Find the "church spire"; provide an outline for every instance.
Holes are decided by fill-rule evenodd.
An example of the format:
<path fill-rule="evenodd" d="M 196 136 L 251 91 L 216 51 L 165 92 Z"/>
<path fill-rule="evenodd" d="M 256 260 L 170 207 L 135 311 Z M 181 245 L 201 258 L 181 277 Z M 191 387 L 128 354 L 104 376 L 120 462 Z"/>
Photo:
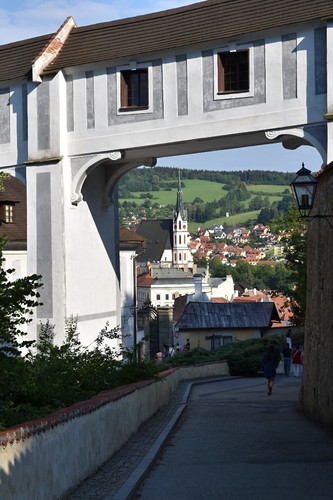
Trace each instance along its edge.
<path fill-rule="evenodd" d="M 173 244 L 172 248 L 173 254 L 173 266 L 177 268 L 188 268 L 189 264 L 193 263 L 192 256 L 188 246 L 189 238 L 187 216 L 187 210 L 183 206 L 180 171 L 179 169 L 178 174 L 178 178 L 177 201 L 174 213 L 173 230 Z"/>
<path fill-rule="evenodd" d="M 181 216 L 182 216 L 183 210 L 183 204 L 181 186 L 180 173 L 180 169 L 178 172 L 178 186 L 177 197 L 176 212 L 176 216 L 180 215 Z"/>

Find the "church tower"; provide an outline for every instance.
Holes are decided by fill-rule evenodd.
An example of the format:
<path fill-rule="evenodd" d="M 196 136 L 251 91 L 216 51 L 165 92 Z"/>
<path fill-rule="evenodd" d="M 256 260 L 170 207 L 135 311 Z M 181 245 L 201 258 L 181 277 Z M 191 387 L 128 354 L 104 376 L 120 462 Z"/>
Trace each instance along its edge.
<path fill-rule="evenodd" d="M 179 170 L 177 198 L 176 208 L 174 213 L 173 226 L 173 266 L 177 268 L 182 268 L 186 269 L 189 267 L 193 267 L 193 261 L 191 253 L 189 249 L 189 239 L 187 215 L 187 211 L 183 207 L 182 193 L 181 188 L 180 172 Z"/>

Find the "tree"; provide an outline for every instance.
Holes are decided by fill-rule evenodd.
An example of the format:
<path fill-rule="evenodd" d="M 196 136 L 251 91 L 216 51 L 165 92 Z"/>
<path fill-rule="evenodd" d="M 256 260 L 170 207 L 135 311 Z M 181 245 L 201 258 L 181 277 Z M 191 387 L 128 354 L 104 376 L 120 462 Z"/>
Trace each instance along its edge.
<path fill-rule="evenodd" d="M 228 274 L 228 267 L 220 261 L 220 259 L 216 257 L 215 257 L 209 261 L 209 271 L 212 277 L 224 277 Z"/>
<path fill-rule="evenodd" d="M 285 235 L 282 240 L 285 248 L 286 267 L 290 272 L 290 282 L 291 286 L 290 293 L 292 310 L 297 324 L 304 324 L 306 308 L 307 267 L 307 242 L 306 238 L 307 222 L 299 216 L 298 210 L 295 206 L 291 206 L 288 211 L 287 215 L 281 217 L 277 222 L 277 228 L 285 231 Z"/>
<path fill-rule="evenodd" d="M 40 281 L 41 277 L 36 274 L 18 279 L 11 279 L 15 269 L 5 269 L 4 266 L 3 248 L 8 240 L 3 236 L 0 240 L 0 353 L 6 353 L 19 354 L 19 348 L 29 344 L 25 341 L 20 339 L 26 335 L 24 326 L 32 321 L 31 316 L 34 308 L 40 304 L 39 299 L 40 296 L 38 290 L 42 285 Z"/>
<path fill-rule="evenodd" d="M 236 276 L 234 276 L 234 280 L 237 281 L 244 282 L 248 283 L 250 287 L 254 287 L 255 281 L 253 270 L 253 266 L 252 266 L 244 261 L 244 260 L 241 259 L 237 261 L 236 268 Z"/>

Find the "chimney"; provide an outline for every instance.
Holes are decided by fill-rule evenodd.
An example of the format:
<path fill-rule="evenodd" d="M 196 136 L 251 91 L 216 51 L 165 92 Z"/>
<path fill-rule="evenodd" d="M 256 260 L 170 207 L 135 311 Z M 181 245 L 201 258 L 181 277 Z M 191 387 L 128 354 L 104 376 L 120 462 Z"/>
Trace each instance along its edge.
<path fill-rule="evenodd" d="M 193 277 L 195 287 L 194 300 L 199 300 L 201 297 L 202 299 L 202 275 L 200 274 L 195 274 Z"/>

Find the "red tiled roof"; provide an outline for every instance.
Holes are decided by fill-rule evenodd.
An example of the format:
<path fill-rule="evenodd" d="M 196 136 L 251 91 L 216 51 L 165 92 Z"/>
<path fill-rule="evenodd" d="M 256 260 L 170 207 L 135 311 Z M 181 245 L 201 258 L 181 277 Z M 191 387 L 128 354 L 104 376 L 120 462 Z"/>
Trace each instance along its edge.
<path fill-rule="evenodd" d="M 223 297 L 212 297 L 211 300 L 211 302 L 216 303 L 225 303 L 229 302 L 228 300 Z"/>
<path fill-rule="evenodd" d="M 140 275 L 137 277 L 137 285 L 140 286 L 150 286 L 156 281 L 149 273 L 145 273 Z"/>

